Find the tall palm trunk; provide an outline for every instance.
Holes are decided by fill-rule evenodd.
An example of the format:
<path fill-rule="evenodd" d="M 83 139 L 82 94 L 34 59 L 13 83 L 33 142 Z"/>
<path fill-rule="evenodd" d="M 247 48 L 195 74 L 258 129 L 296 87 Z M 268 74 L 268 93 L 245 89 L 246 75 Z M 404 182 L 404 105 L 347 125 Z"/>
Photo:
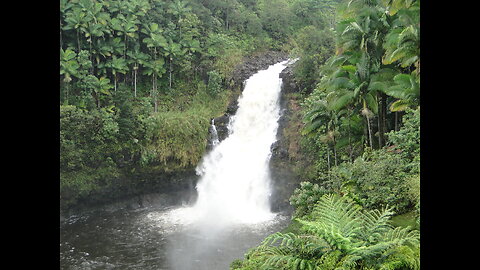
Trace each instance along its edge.
<path fill-rule="evenodd" d="M 378 119 L 379 137 L 379 148 L 382 148 L 385 144 L 385 137 L 384 135 L 386 131 L 386 96 L 384 93 L 380 93 L 382 94 L 379 94 L 379 115 Z"/>
<path fill-rule="evenodd" d="M 62 21 L 60 18 L 60 48 L 63 48 L 62 32 Z"/>
<path fill-rule="evenodd" d="M 80 37 L 79 30 L 77 27 L 77 40 L 78 52 L 80 52 L 81 48 L 80 41 Z"/>
<path fill-rule="evenodd" d="M 336 147 L 335 130 L 335 123 L 333 122 L 332 124 L 333 128 L 332 137 L 333 143 L 334 159 L 335 166 L 337 166 L 337 154 Z"/>
<path fill-rule="evenodd" d="M 115 93 L 117 89 L 117 77 L 115 72 L 114 74 L 114 89 Z"/>
<path fill-rule="evenodd" d="M 157 88 L 156 75 L 157 74 L 153 73 L 152 80 L 152 91 L 151 96 L 153 97 L 154 101 L 154 112 L 157 112 L 158 110 L 157 92 Z"/>
<path fill-rule="evenodd" d="M 348 114 L 349 112 L 348 118 L 349 116 L 348 127 L 348 136 L 350 152 L 350 159 L 353 164 L 354 159 L 353 158 L 353 149 L 351 137 L 351 109 L 348 109 Z"/>
<path fill-rule="evenodd" d="M 137 97 L 137 71 L 138 67 L 135 63 L 134 74 L 134 97 Z"/>
<path fill-rule="evenodd" d="M 335 166 L 339 165 L 337 163 L 337 154 L 335 145 L 336 143 L 334 138 L 333 144 L 334 142 L 333 146 L 334 156 L 334 162 Z"/>
<path fill-rule="evenodd" d="M 172 85 L 172 57 L 169 57 L 170 62 L 169 65 L 169 87 L 171 91 Z"/>
<path fill-rule="evenodd" d="M 398 113 L 399 112 L 395 111 L 395 121 L 394 130 L 397 131 L 398 131 Z"/>
<path fill-rule="evenodd" d="M 368 115 L 364 115 L 366 116 L 367 124 L 369 138 L 370 148 L 374 149 L 373 148 L 372 132 L 371 130 L 370 119 Z"/>
<path fill-rule="evenodd" d="M 69 87 L 69 83 L 66 83 L 65 86 L 65 91 L 66 89 L 65 93 L 65 97 L 64 101 L 65 105 L 68 105 Z"/>
<path fill-rule="evenodd" d="M 331 173 L 330 159 L 329 146 L 327 143 L 327 158 L 328 174 L 329 180 L 331 180 L 330 171 Z"/>

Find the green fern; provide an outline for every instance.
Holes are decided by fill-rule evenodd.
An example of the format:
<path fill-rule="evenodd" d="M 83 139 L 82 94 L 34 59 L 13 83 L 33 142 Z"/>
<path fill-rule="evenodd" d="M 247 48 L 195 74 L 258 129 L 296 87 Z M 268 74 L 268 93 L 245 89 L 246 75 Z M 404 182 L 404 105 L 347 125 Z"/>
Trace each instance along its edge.
<path fill-rule="evenodd" d="M 350 199 L 333 194 L 324 194 L 317 202 L 308 218 L 302 219 L 296 219 L 302 226 L 301 230 L 303 234 L 277 232 L 265 238 L 261 245 L 246 256 L 246 258 L 255 258 L 256 269 L 297 269 L 302 270 L 317 269 L 321 270 L 342 269 L 348 270 L 359 269 L 419 269 L 420 265 L 419 253 L 420 237 L 419 232 L 408 227 L 393 227 L 388 223 L 394 212 L 388 206 L 381 210 L 364 210 L 360 206 Z"/>
<path fill-rule="evenodd" d="M 334 249 L 341 250 L 345 256 L 338 264 L 346 269 L 350 269 L 360 262 L 366 266 L 375 266 L 383 261 L 381 258 L 389 250 L 404 246 L 415 247 L 419 245 L 419 235 L 418 231 L 413 231 L 408 228 L 399 227 L 393 228 L 389 223 L 390 218 L 394 213 L 391 208 L 386 207 L 385 209 L 381 210 L 362 211 L 360 207 L 353 202 L 343 197 L 331 194 L 327 194 L 322 197 L 315 207 L 312 213 L 313 221 L 308 221 L 299 219 L 298 221 L 303 225 L 306 232 L 316 235 L 324 239 Z M 410 257 L 406 257 L 402 259 L 402 263 L 408 262 L 409 265 L 415 265 L 417 258 Z M 413 256 L 411 251 L 409 254 Z"/>
<path fill-rule="evenodd" d="M 271 269 L 271 267 L 276 267 L 273 269 L 298 269 L 302 270 L 311 269 L 316 269 L 316 258 L 319 257 L 326 252 L 329 248 L 326 242 L 313 235 L 302 235 L 298 236 L 293 233 L 287 233 L 285 234 L 278 232 L 265 238 L 261 245 L 257 249 L 257 254 L 263 257 L 265 261 L 262 265 L 262 269 Z"/>

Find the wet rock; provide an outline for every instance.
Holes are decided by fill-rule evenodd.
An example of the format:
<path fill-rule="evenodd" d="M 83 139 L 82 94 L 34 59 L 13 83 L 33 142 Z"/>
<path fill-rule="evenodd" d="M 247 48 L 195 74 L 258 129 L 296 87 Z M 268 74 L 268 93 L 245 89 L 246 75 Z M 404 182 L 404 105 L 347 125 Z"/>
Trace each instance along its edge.
<path fill-rule="evenodd" d="M 291 120 L 293 112 L 291 107 L 289 104 L 288 94 L 291 93 L 298 92 L 298 88 L 294 80 L 292 69 L 292 65 L 288 65 L 280 74 L 280 78 L 282 78 L 282 86 L 280 100 L 280 105 L 282 112 L 280 119 L 278 120 L 279 126 L 277 132 L 277 140 L 272 146 L 272 155 L 270 161 L 270 173 L 272 181 L 272 192 L 270 200 L 272 207 L 272 211 L 277 212 L 281 211 L 292 212 L 294 208 L 289 204 L 289 199 L 293 192 L 299 183 L 299 179 L 293 169 L 295 161 L 291 159 L 291 154 L 289 151 L 289 142 L 285 134 L 285 130 L 295 123 Z"/>
<path fill-rule="evenodd" d="M 278 51 L 269 51 L 250 56 L 244 58 L 242 62 L 235 68 L 232 78 L 236 86 L 242 87 L 244 81 L 254 74 L 261 70 L 267 69 L 271 65 L 288 59 L 288 54 L 284 52 Z"/>
<path fill-rule="evenodd" d="M 221 141 L 228 137 L 228 128 L 229 120 L 231 115 L 232 114 L 226 113 L 222 116 L 218 117 L 214 119 L 214 123 L 217 131 L 219 141 Z"/>
<path fill-rule="evenodd" d="M 299 92 L 299 88 L 294 79 L 293 72 L 293 70 L 294 64 L 286 67 L 280 74 L 280 78 L 282 78 L 283 85 L 282 86 L 282 91 L 284 94 L 289 93 Z"/>

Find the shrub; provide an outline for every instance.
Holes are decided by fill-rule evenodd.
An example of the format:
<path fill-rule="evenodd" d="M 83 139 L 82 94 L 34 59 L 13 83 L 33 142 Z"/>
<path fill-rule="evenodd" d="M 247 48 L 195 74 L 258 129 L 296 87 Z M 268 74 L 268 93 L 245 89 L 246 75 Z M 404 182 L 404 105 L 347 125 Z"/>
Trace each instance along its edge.
<path fill-rule="evenodd" d="M 300 187 L 295 190 L 293 194 L 290 198 L 290 204 L 295 207 L 295 217 L 301 217 L 307 215 L 311 212 L 315 204 L 323 195 L 327 193 L 327 191 L 324 187 L 317 185 L 319 184 L 314 184 L 310 182 L 301 182 Z"/>
<path fill-rule="evenodd" d="M 410 176 L 405 162 L 400 155 L 394 153 L 390 153 L 384 150 L 376 150 L 378 151 L 367 152 L 361 157 L 357 158 L 351 166 L 351 179 L 358 189 L 357 193 L 362 201 L 365 207 L 372 209 L 383 207 L 387 205 L 392 206 L 397 212 L 402 213 L 406 211 L 413 204 L 408 194 L 409 187 L 407 181 Z"/>
<path fill-rule="evenodd" d="M 215 96 L 219 94 L 222 90 L 222 78 L 220 74 L 216 71 L 214 70 L 207 73 L 208 75 L 208 80 L 207 91 L 211 96 Z"/>
<path fill-rule="evenodd" d="M 359 157 L 352 163 L 344 162 L 332 168 L 327 173 L 322 175 L 316 180 L 319 184 L 304 183 L 296 190 L 290 200 L 292 205 L 297 208 L 296 212 L 299 216 L 306 215 L 310 212 L 313 206 L 308 204 L 318 201 L 319 197 L 327 192 L 335 193 L 349 198 L 366 208 L 372 209 L 390 206 L 398 213 L 404 213 L 414 206 L 418 200 L 419 181 L 416 182 L 411 178 L 417 176 L 411 173 L 407 162 L 403 159 L 401 155 L 382 150 L 366 151 L 363 156 Z"/>
<path fill-rule="evenodd" d="M 97 167 L 101 164 L 116 151 L 115 146 L 118 142 L 117 137 L 119 133 L 119 128 L 117 123 L 113 114 L 103 110 L 84 111 L 75 106 L 68 105 L 60 107 L 60 170 L 71 170 L 80 169 L 86 167 Z"/>
<path fill-rule="evenodd" d="M 141 161 L 143 165 L 159 166 L 166 170 L 172 170 L 179 167 L 194 166 L 198 163 L 205 150 L 207 142 L 209 119 L 206 114 L 192 111 L 184 112 L 160 112 L 145 119 L 146 133 L 146 140 L 142 150 L 142 159 Z"/>
<path fill-rule="evenodd" d="M 412 171 L 419 171 L 420 153 L 420 106 L 415 110 L 408 109 L 403 117 L 404 123 L 403 127 L 398 131 L 394 131 L 387 133 L 389 143 L 401 152 L 402 157 L 403 157 L 410 162 L 412 162 L 411 167 Z"/>

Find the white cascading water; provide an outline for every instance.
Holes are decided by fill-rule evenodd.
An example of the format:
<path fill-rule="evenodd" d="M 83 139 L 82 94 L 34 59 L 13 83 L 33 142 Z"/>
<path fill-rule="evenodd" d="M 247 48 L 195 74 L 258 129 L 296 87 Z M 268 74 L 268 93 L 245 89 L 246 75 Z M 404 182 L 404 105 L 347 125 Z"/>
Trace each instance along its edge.
<path fill-rule="evenodd" d="M 269 163 L 271 152 L 271 145 L 275 142 L 280 114 L 279 96 L 282 81 L 279 77 L 280 72 L 285 68 L 288 61 L 283 61 L 253 75 L 247 80 L 242 94 L 238 101 L 238 109 L 235 115 L 230 118 L 229 129 L 229 136 L 221 142 L 216 141 L 211 152 L 207 154 L 197 168 L 197 172 L 201 177 L 197 185 L 198 197 L 196 204 L 191 208 L 196 220 L 201 220 L 218 224 L 243 223 L 255 223 L 270 220 L 273 216 L 270 210 L 269 199 L 270 194 Z"/>

